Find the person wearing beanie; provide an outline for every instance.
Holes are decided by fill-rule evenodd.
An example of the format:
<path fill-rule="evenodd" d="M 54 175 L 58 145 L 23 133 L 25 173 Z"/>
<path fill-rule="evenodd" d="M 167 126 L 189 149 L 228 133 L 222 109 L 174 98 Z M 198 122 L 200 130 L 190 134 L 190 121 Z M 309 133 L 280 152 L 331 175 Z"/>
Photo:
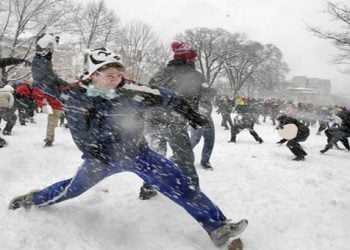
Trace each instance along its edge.
<path fill-rule="evenodd" d="M 37 54 L 34 58 L 32 64 L 32 75 L 37 87 L 46 94 L 54 97 L 63 102 L 69 129 L 76 145 L 82 153 L 83 162 L 73 177 L 55 183 L 45 188 L 15 197 L 9 204 L 9 209 L 14 210 L 20 208 L 29 209 L 34 206 L 38 208 L 56 204 L 79 196 L 107 177 L 122 172 L 132 172 L 151 185 L 167 197 L 182 207 L 199 223 L 212 239 L 215 245 L 223 245 L 231 237 L 238 237 L 245 229 L 248 223 L 246 219 L 235 223 L 227 220 L 221 210 L 196 186 L 178 168 L 174 163 L 149 148 L 146 142 L 143 132 L 143 114 L 145 110 L 159 106 L 170 107 L 197 126 L 204 126 L 209 123 L 207 119 L 192 109 L 190 105 L 182 98 L 169 89 L 158 87 L 152 87 L 129 83 L 124 77 L 125 69 L 120 56 L 105 48 L 91 50 L 88 56 L 88 71 L 83 80 L 70 85 L 57 76 L 52 69 L 52 65 L 47 57 Z"/>
<path fill-rule="evenodd" d="M 184 42 L 180 42 L 176 41 L 171 44 L 171 47 L 174 54 L 174 59 L 187 60 L 196 61 L 197 57 L 198 57 L 197 52 L 192 46 Z"/>
<path fill-rule="evenodd" d="M 165 107 L 160 107 L 149 111 L 146 115 L 146 121 L 147 133 L 151 147 L 157 152 L 166 156 L 167 144 L 171 147 L 173 154 L 171 158 L 188 177 L 195 186 L 199 187 L 199 179 L 194 164 L 194 156 L 188 131 L 188 120 L 184 117 L 172 111 L 172 109 Z M 171 45 L 174 59 L 169 62 L 166 67 L 161 69 L 153 76 L 149 82 L 149 86 L 165 87 L 175 92 L 186 100 L 194 110 L 198 111 L 199 103 L 203 89 L 202 84 L 205 83 L 205 77 L 195 69 L 195 62 L 198 55 L 195 49 L 190 45 L 184 42 L 175 41 Z M 140 190 L 139 198 L 145 200 L 155 196 L 156 192 L 145 182 Z"/>

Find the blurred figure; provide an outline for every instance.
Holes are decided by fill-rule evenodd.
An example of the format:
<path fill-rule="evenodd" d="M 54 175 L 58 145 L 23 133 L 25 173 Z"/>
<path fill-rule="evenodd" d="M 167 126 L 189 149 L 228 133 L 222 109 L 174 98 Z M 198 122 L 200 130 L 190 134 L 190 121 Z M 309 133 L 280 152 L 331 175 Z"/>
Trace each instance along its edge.
<path fill-rule="evenodd" d="M 350 137 L 350 111 L 348 110 L 340 110 L 337 114 L 337 115 L 341 120 L 340 126 L 335 126 L 332 128 L 326 130 L 325 133 L 327 137 L 327 143 L 324 149 L 320 150 L 321 154 L 326 152 L 334 146 L 335 146 L 338 141 L 342 142 L 342 143 L 347 150 L 350 150 L 350 148 L 349 143 L 347 138 Z"/>
<path fill-rule="evenodd" d="M 171 159 L 191 181 L 194 186 L 199 187 L 199 179 L 194 164 L 194 156 L 188 132 L 189 121 L 183 115 L 176 113 L 171 109 L 167 107 L 157 107 L 147 113 L 145 120 L 148 128 L 148 135 L 150 139 L 150 145 L 155 151 L 166 156 L 167 144 L 171 147 L 173 154 Z M 203 75 L 195 69 L 195 62 L 197 58 L 197 52 L 192 46 L 184 42 L 176 42 L 170 44 L 173 51 L 173 60 L 169 61 L 168 65 L 164 68 L 160 69 L 149 81 L 149 85 L 155 87 L 165 87 L 175 92 L 187 101 L 192 109 L 198 112 L 198 107 L 203 89 L 202 84 L 206 82 Z M 156 194 L 152 187 L 146 183 L 140 189 L 139 198 L 143 200 L 148 199 Z"/>
<path fill-rule="evenodd" d="M 248 129 L 250 134 L 254 137 L 255 140 L 261 144 L 263 140 L 257 133 L 254 129 L 254 117 L 249 107 L 248 103 L 248 99 L 245 97 L 240 97 L 235 99 L 235 105 L 234 109 L 237 114 L 235 118 L 234 119 L 234 124 L 232 128 L 231 129 L 231 138 L 229 142 L 233 142 L 236 143 L 236 137 L 242 130 L 247 129 Z"/>
<path fill-rule="evenodd" d="M 218 108 L 216 112 L 219 114 L 221 114 L 222 118 L 221 126 L 225 128 L 225 130 L 229 130 L 228 129 L 233 127 L 233 123 L 231 118 L 232 106 L 231 102 L 227 96 L 223 95 L 220 95 L 216 100 L 216 104 Z M 228 125 L 229 123 L 229 127 Z"/>
<path fill-rule="evenodd" d="M 9 85 L 7 85 L 2 88 L 0 88 L 0 121 L 2 118 L 5 122 L 6 120 L 6 125 L 4 129 L 3 130 L 3 134 L 6 135 L 11 135 L 12 131 L 12 129 L 16 123 L 17 117 L 15 113 L 14 104 L 14 98 L 13 94 L 14 92 L 14 88 Z"/>
<path fill-rule="evenodd" d="M 292 139 L 282 139 L 278 142 L 276 143 L 281 145 L 286 142 L 287 142 L 287 146 L 290 150 L 296 157 L 291 160 L 297 161 L 301 161 L 305 160 L 305 157 L 307 154 L 304 150 L 299 143 L 300 142 L 304 142 L 308 137 L 310 133 L 310 131 L 308 127 L 296 119 L 288 116 L 283 113 L 277 116 L 277 120 L 279 123 L 277 127 L 277 129 L 283 129 L 285 125 L 290 124 L 295 124 L 297 128 L 297 132 L 296 136 Z"/>
<path fill-rule="evenodd" d="M 35 107 L 34 100 L 32 96 L 32 87 L 30 82 L 26 80 L 22 80 L 24 81 L 16 81 L 16 92 L 15 96 L 16 106 L 18 110 L 19 120 L 20 124 L 22 125 L 26 125 L 26 121 L 27 122 L 35 123 L 34 118 L 34 113 Z"/>
<path fill-rule="evenodd" d="M 329 108 L 326 106 L 322 106 L 319 111 L 318 118 L 319 127 L 317 133 L 315 134 L 320 135 L 321 133 L 321 132 L 325 130 L 330 128 L 329 122 L 330 122 L 332 116 L 330 110 L 329 112 Z"/>
<path fill-rule="evenodd" d="M 200 164 L 204 169 L 208 169 L 212 170 L 213 169 L 210 163 L 210 158 L 214 147 L 215 139 L 215 129 L 213 120 L 211 116 L 212 108 L 212 102 L 216 94 L 216 90 L 208 86 L 203 84 L 204 88 L 199 104 L 199 113 L 205 116 L 210 122 L 209 126 L 205 127 L 194 128 L 190 128 L 190 133 L 191 137 L 190 139 L 192 148 L 194 148 L 199 142 L 203 136 L 204 142 L 201 157 Z"/>
<path fill-rule="evenodd" d="M 59 101 L 52 97 L 41 92 L 39 88 L 35 87 L 33 90 L 33 96 L 37 105 L 38 106 L 42 109 L 44 113 L 48 114 L 47 123 L 46 138 L 44 139 L 45 145 L 43 146 L 47 147 L 51 147 L 53 142 L 54 142 L 55 136 L 55 129 L 57 126 L 60 119 L 62 113 L 63 105 Z"/>

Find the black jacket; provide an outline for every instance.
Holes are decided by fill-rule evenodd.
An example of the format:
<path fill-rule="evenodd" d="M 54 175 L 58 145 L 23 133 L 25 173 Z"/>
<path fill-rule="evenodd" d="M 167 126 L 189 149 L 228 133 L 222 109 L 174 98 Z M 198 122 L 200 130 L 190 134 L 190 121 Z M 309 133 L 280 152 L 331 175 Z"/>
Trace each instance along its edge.
<path fill-rule="evenodd" d="M 302 123 L 296 119 L 291 117 L 286 116 L 279 119 L 278 118 L 279 124 L 279 126 L 282 126 L 288 124 L 294 124 L 297 126 L 298 130 L 296 138 L 293 139 L 296 140 L 304 140 L 309 136 L 310 132 L 309 128 Z"/>
<path fill-rule="evenodd" d="M 203 89 L 202 85 L 205 81 L 204 76 L 200 72 L 196 71 L 194 63 L 188 60 L 175 59 L 170 61 L 166 67 L 158 71 L 149 82 L 150 86 L 165 87 L 174 91 L 185 100 L 186 100 L 195 111 L 198 111 L 199 103 Z M 187 122 L 185 118 L 171 109 L 167 108 L 155 108 L 147 114 L 146 121 L 157 124 L 170 125 L 177 125 L 186 126 Z"/>

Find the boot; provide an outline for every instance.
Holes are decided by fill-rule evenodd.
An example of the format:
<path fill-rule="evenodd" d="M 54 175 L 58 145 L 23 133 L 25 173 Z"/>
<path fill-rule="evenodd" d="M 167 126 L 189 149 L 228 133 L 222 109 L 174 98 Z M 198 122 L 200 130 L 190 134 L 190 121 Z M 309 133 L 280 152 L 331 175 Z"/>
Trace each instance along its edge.
<path fill-rule="evenodd" d="M 205 164 L 201 163 L 200 165 L 202 165 L 200 166 L 207 170 L 213 170 L 213 168 L 210 163 L 203 163 Z"/>
<path fill-rule="evenodd" d="M 157 195 L 157 193 L 150 185 L 146 184 L 145 184 L 140 188 L 139 199 L 142 200 L 147 200 Z"/>
<path fill-rule="evenodd" d="M 326 152 L 330 149 L 331 149 L 331 147 L 327 145 L 326 146 L 324 149 L 320 150 L 321 153 L 325 153 Z"/>
<path fill-rule="evenodd" d="M 248 224 L 248 220 L 244 219 L 236 223 L 226 223 L 222 226 L 210 233 L 209 235 L 214 244 L 219 247 L 220 246 L 226 243 L 231 237 L 235 238 L 239 238 L 240 234 L 244 231 Z"/>
<path fill-rule="evenodd" d="M 9 208 L 10 210 L 14 210 L 19 208 L 22 207 L 26 210 L 28 210 L 34 205 L 32 201 L 33 196 L 33 194 L 40 190 L 34 190 L 29 193 L 24 195 L 18 196 L 11 200 L 10 205 L 9 203 Z"/>
<path fill-rule="evenodd" d="M 305 157 L 303 156 L 298 156 L 294 158 L 291 160 L 298 161 L 304 161 L 305 159 Z"/>
<path fill-rule="evenodd" d="M 50 139 L 45 139 L 44 142 L 45 142 L 44 147 L 51 147 L 53 142 L 54 141 L 48 140 Z"/>
<path fill-rule="evenodd" d="M 259 137 L 257 140 L 258 143 L 259 141 L 259 144 L 263 143 L 263 139 Z"/>

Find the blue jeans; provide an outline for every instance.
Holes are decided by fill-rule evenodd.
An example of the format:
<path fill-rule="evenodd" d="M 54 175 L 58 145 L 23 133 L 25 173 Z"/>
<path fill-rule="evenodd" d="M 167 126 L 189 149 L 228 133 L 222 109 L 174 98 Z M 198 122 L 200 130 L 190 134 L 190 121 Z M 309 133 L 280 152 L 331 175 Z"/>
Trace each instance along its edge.
<path fill-rule="evenodd" d="M 155 124 L 151 125 L 148 125 L 147 130 L 149 131 L 147 132 L 149 139 L 150 145 L 153 150 L 165 156 L 167 148 L 167 142 L 174 153 L 171 157 L 171 161 L 175 163 L 187 177 L 189 177 L 194 185 L 199 186 L 199 180 L 194 164 L 194 154 L 192 149 L 189 135 L 187 130 L 187 126 L 175 125 L 170 125 Z"/>
<path fill-rule="evenodd" d="M 146 147 L 145 147 L 133 161 L 133 165 L 124 165 L 120 162 L 118 163 L 110 162 L 106 164 L 96 162 L 86 158 L 74 177 L 69 179 L 58 182 L 40 191 L 34 193 L 33 200 L 34 205 L 41 207 L 61 202 L 78 196 L 83 193 L 108 176 L 118 173 L 126 171 L 135 173 L 147 183 L 151 185 L 157 190 L 182 207 L 195 219 L 202 225 L 205 230 L 209 233 L 223 225 L 226 218 L 221 211 L 199 188 L 192 185 L 190 179 L 179 170 L 174 163 L 157 153 Z"/>
<path fill-rule="evenodd" d="M 192 148 L 194 148 L 199 142 L 202 136 L 203 136 L 204 140 L 204 142 L 202 150 L 201 159 L 200 163 L 204 165 L 209 163 L 210 162 L 210 158 L 214 147 L 215 137 L 215 130 L 213 121 L 211 117 L 210 118 L 210 127 L 208 128 L 203 128 L 193 129 L 192 127 L 190 131 L 191 137 L 190 139 Z"/>

